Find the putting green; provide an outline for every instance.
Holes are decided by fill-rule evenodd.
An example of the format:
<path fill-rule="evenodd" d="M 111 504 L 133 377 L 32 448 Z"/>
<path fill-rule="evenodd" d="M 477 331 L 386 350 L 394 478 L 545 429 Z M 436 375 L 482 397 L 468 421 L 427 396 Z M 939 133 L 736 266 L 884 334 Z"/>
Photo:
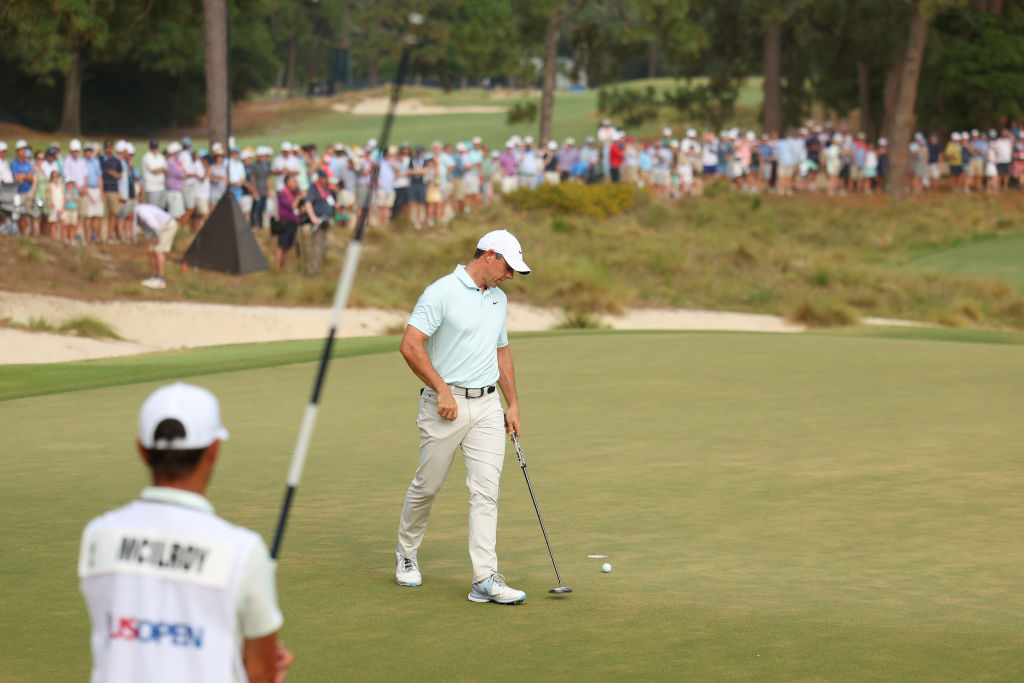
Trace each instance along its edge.
<path fill-rule="evenodd" d="M 396 352 L 334 360 L 303 484 L 299 488 L 278 571 L 285 641 L 296 653 L 293 680 L 375 680 L 390 676 L 452 680 L 491 679 L 1019 679 L 1024 673 L 1024 599 L 1019 422 L 1024 410 L 1021 346 L 815 335 L 585 333 L 513 339 L 524 417 L 523 447 L 563 578 L 576 592 L 560 598 L 545 593 L 557 584 L 512 448 L 506 460 L 499 532 L 501 571 L 530 597 L 521 607 L 469 604 L 464 466 L 457 461 L 436 505 L 420 558 L 425 584 L 402 589 L 393 582 L 394 535 L 403 495 L 416 463 L 416 382 Z M 0 486 L 4 509 L 0 638 L 7 642 L 5 680 L 82 680 L 89 669 L 87 618 L 74 573 L 78 541 L 85 520 L 134 496 L 146 479 L 131 450 L 138 404 L 159 383 L 149 382 L 5 401 Z M 219 394 L 231 435 L 209 494 L 221 515 L 271 535 L 314 363 L 210 374 L 196 380 Z M 608 554 L 615 571 L 606 575 L 588 554 Z"/>

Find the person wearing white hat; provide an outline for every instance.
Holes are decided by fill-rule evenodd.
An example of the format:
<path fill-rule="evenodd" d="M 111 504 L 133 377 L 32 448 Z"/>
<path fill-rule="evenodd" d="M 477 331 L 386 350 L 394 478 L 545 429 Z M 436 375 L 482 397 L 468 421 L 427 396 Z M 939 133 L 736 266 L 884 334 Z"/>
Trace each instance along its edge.
<path fill-rule="evenodd" d="M 539 183 L 541 178 L 542 164 L 542 159 L 537 153 L 534 147 L 532 136 L 526 136 L 523 140 L 524 146 L 519 159 L 517 171 L 519 188 L 528 189 L 535 189 Z"/>
<path fill-rule="evenodd" d="M 221 452 L 221 443 L 230 437 L 221 423 L 219 403 L 213 394 L 204 388 L 179 382 L 158 388 L 143 402 L 138 419 L 137 449 L 150 474 L 152 485 L 143 489 L 139 499 L 90 520 L 83 533 L 77 571 L 91 622 L 92 681 L 214 680 L 219 681 L 280 680 L 293 657 L 276 638 L 284 619 L 277 602 L 273 563 L 260 534 L 220 519 L 204 495 Z"/>
<path fill-rule="evenodd" d="M 179 157 L 184 147 L 177 141 L 172 141 L 166 147 L 166 168 L 164 201 L 166 209 L 175 220 L 182 222 L 186 211 L 184 196 L 184 186 L 186 175 L 186 171 Z"/>
<path fill-rule="evenodd" d="M 121 141 L 121 150 L 119 156 L 122 166 L 122 174 L 118 184 L 118 191 L 122 202 L 117 217 L 119 224 L 119 233 L 125 241 L 135 241 L 134 226 L 132 219 L 138 196 L 141 192 L 141 175 L 138 170 L 134 168 L 133 161 L 135 150 L 134 145 L 126 141 Z"/>
<path fill-rule="evenodd" d="M 962 154 L 961 137 L 959 131 L 953 131 L 944 149 L 943 154 L 944 159 L 949 170 L 950 180 L 950 189 L 954 192 L 962 190 L 963 177 Z"/>
<path fill-rule="evenodd" d="M 419 465 L 407 491 L 399 523 L 396 553 L 396 583 L 405 586 L 419 586 L 423 582 L 417 558 L 434 501 L 444 482 L 456 452 L 461 447 L 468 472 L 469 504 L 469 552 L 474 572 L 469 601 L 513 604 L 526 600 L 526 593 L 508 587 L 498 569 L 496 542 L 500 479 L 505 453 L 505 432 L 520 434 L 519 404 L 506 328 L 507 295 L 497 286 L 519 274 L 530 274 L 519 241 L 506 230 L 495 230 L 481 237 L 472 260 L 428 286 L 417 301 L 400 345 L 400 352 L 415 375 L 426 385 L 421 389 L 417 422 L 420 433 Z M 503 413 L 497 388 L 504 397 L 508 409 Z"/>
<path fill-rule="evenodd" d="M 182 196 L 184 208 L 184 213 L 181 219 L 181 225 L 188 226 L 192 233 L 197 232 L 198 226 L 196 219 L 197 192 L 201 170 L 193 151 L 193 142 L 189 136 L 184 136 L 180 143 L 182 148 L 177 155 L 177 159 L 184 173 L 184 179 L 182 185 Z"/>
<path fill-rule="evenodd" d="M 271 166 L 269 161 L 271 154 L 270 148 L 263 146 L 258 146 L 255 151 L 256 158 L 249 167 L 251 178 L 251 185 L 254 192 L 250 223 L 254 228 L 261 229 L 269 218 L 267 211 L 268 198 L 273 194 L 272 189 Z"/>
<path fill-rule="evenodd" d="M 10 166 L 7 160 L 8 144 L 4 141 L 0 141 L 0 183 L 13 184 L 14 182 L 13 176 L 11 172 Z"/>
<path fill-rule="evenodd" d="M 159 152 L 159 140 L 153 139 L 149 141 L 148 151 L 143 155 L 141 166 L 145 190 L 145 202 L 166 208 L 165 196 L 167 163 L 164 155 Z"/>

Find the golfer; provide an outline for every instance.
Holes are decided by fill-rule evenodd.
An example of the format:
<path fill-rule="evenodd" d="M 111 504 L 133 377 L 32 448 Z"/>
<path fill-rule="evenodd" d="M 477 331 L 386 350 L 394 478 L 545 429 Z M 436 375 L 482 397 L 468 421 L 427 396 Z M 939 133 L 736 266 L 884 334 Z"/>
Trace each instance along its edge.
<path fill-rule="evenodd" d="M 173 248 L 174 239 L 179 226 L 176 220 L 166 211 L 159 207 L 152 204 L 137 204 L 134 211 L 134 223 L 151 242 L 148 249 L 149 259 L 153 272 L 153 276 L 142 281 L 142 285 L 155 289 L 166 289 L 165 271 L 166 267 L 166 256 Z"/>
<path fill-rule="evenodd" d="M 283 619 L 277 603 L 273 565 L 260 535 L 217 517 L 204 495 L 218 457 L 220 442 L 229 436 L 221 424 L 218 400 L 204 388 L 175 382 L 154 391 L 143 404 L 139 418 L 138 450 L 151 472 L 153 485 L 142 490 L 140 499 L 93 519 L 84 530 L 78 570 L 91 621 L 92 681 L 281 681 L 293 657 L 276 639 Z"/>
<path fill-rule="evenodd" d="M 508 587 L 499 572 L 496 552 L 497 502 L 505 449 L 505 432 L 519 434 L 520 420 L 513 365 L 506 332 L 507 296 L 497 285 L 517 274 L 530 274 L 518 240 L 505 229 L 488 233 L 479 241 L 473 260 L 427 287 L 415 305 L 399 349 L 415 375 L 427 385 L 421 390 L 417 423 L 420 433 L 419 466 L 407 492 L 399 526 L 396 556 L 396 581 L 402 586 L 418 586 L 422 582 L 417 556 L 434 502 L 460 446 L 466 463 L 469 493 L 469 549 L 474 575 L 469 600 L 474 602 L 521 603 L 527 594 Z M 502 390 L 507 406 L 505 417 L 494 383 Z"/>

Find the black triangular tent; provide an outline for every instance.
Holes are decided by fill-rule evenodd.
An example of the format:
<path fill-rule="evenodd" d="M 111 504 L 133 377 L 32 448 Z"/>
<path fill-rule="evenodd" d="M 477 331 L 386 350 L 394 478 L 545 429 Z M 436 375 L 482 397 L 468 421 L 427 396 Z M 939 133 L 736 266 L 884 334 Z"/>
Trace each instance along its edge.
<path fill-rule="evenodd" d="M 237 202 L 231 192 L 225 193 L 207 219 L 184 255 L 183 261 L 189 266 L 200 269 L 207 269 L 236 274 L 242 274 L 254 271 L 267 269 L 268 265 Z"/>

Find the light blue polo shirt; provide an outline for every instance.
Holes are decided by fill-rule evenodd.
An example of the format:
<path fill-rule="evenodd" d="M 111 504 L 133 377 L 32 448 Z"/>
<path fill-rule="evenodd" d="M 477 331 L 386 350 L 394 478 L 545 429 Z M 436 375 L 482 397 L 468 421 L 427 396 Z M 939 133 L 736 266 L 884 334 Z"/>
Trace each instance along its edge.
<path fill-rule="evenodd" d="M 494 287 L 481 291 L 462 265 L 458 265 L 452 273 L 439 279 L 427 287 L 415 305 L 408 324 L 429 336 L 424 345 L 432 363 L 446 384 L 469 388 L 485 387 L 495 383 L 500 375 L 497 360 L 497 349 L 508 345 L 506 325 L 507 297 L 501 289 Z"/>

